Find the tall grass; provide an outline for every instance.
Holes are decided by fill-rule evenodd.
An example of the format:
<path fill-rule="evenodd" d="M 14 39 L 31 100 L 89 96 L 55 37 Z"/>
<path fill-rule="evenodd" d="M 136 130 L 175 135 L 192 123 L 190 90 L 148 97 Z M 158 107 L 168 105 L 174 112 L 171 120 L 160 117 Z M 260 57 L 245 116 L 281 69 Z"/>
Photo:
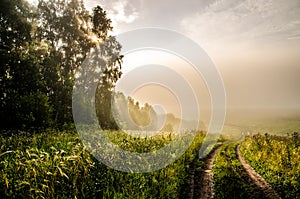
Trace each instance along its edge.
<path fill-rule="evenodd" d="M 292 135 L 287 137 L 279 136 L 274 136 L 266 134 L 264 135 L 257 134 L 252 137 L 247 137 L 240 147 L 242 153 L 245 159 L 261 176 L 265 178 L 280 195 L 284 198 L 300 198 L 300 138 L 297 132 Z"/>
<path fill-rule="evenodd" d="M 5 198 L 178 198 L 182 193 L 182 187 L 188 178 L 188 174 L 189 166 L 196 157 L 204 137 L 204 133 L 198 133 L 191 146 L 176 162 L 160 170 L 154 172 L 141 174 L 135 173 L 125 173 L 109 168 L 97 161 L 94 157 L 89 154 L 76 134 L 61 132 L 46 132 L 42 134 L 31 135 L 27 133 L 19 133 L 15 135 L 0 137 L 0 195 Z M 158 149 L 172 141 L 172 134 L 168 135 L 164 134 L 151 138 L 144 138 L 138 139 L 127 136 L 121 132 L 107 132 L 114 142 L 127 150 L 142 152 L 146 152 Z"/>
<path fill-rule="evenodd" d="M 213 169 L 213 173 L 214 189 L 215 193 L 214 198 L 219 199 L 236 198 L 234 199 L 242 198 L 240 199 L 247 198 L 253 198 L 253 191 L 246 176 L 243 175 L 243 167 L 239 161 L 235 150 L 238 143 L 233 143 L 231 144 L 227 144 L 221 147 L 217 155 Z"/>

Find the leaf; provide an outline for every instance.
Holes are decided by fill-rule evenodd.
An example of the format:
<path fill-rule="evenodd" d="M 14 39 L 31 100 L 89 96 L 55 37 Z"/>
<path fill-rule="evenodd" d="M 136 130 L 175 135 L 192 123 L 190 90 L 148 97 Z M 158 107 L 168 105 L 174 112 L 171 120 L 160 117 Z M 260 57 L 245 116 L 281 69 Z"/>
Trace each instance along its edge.
<path fill-rule="evenodd" d="M 14 151 L 7 151 L 5 152 L 1 154 L 0 153 L 0 158 L 2 156 L 10 153 L 14 153 Z"/>
<path fill-rule="evenodd" d="M 4 174 L 3 178 L 4 176 L 5 185 L 6 183 L 6 187 L 8 190 L 8 186 L 9 182 L 6 176 L 6 174 Z"/>
<path fill-rule="evenodd" d="M 66 177 L 68 179 L 70 178 L 63 172 L 61 168 L 57 166 L 58 169 L 60 173 L 60 175 Z"/>

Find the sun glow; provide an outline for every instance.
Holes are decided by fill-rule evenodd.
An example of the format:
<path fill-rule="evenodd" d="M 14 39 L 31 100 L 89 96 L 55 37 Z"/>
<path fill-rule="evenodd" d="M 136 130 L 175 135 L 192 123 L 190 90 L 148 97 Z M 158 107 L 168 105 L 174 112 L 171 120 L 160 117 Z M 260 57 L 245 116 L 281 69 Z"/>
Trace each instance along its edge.
<path fill-rule="evenodd" d="M 103 43 L 102 42 L 103 40 L 95 35 L 94 33 L 93 35 L 91 35 L 88 37 L 91 42 L 95 44 Z"/>

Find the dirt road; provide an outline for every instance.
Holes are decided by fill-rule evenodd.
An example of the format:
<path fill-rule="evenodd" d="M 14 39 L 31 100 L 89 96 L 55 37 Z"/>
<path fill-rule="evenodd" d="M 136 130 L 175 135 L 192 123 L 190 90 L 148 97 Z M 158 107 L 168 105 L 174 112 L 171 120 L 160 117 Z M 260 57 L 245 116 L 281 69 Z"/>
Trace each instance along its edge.
<path fill-rule="evenodd" d="M 214 161 L 218 151 L 219 147 L 216 147 L 206 158 L 202 160 L 204 162 L 204 166 L 201 166 L 203 167 L 197 169 L 197 165 L 194 165 L 192 173 L 192 176 L 190 185 L 190 189 L 188 194 L 188 198 L 191 199 L 208 199 L 213 198 L 213 185 L 212 180 L 213 174 L 212 170 Z"/>
<path fill-rule="evenodd" d="M 215 159 L 221 146 L 219 146 L 212 151 L 206 158 L 202 160 L 197 160 L 203 165 L 198 165 L 196 160 L 191 169 L 190 176 L 190 182 L 186 198 L 191 199 L 210 199 L 214 198 L 213 177 L 213 168 Z M 250 192 L 248 196 L 255 199 L 279 199 L 281 198 L 269 184 L 258 174 L 257 174 L 249 164 L 247 164 L 243 158 L 239 149 L 239 145 L 238 144 L 235 150 L 236 156 L 241 165 L 237 171 L 241 177 L 243 182 L 249 187 Z"/>

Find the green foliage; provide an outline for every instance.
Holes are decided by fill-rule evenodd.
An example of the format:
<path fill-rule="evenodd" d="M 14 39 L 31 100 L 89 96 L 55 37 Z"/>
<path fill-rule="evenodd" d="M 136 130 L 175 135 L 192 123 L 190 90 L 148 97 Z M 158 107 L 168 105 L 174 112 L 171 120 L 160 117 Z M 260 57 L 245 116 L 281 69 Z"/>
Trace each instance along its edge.
<path fill-rule="evenodd" d="M 72 122 L 72 115 L 71 104 L 73 87 L 75 78 L 75 74 L 84 77 L 78 77 L 84 80 L 84 78 L 93 79 L 99 78 L 101 72 L 102 76 L 99 85 L 97 99 L 100 104 L 97 108 L 102 115 L 100 122 L 104 122 L 111 123 L 111 118 L 109 117 L 111 91 L 115 83 L 120 76 L 120 71 L 121 57 L 119 53 L 121 48 L 120 44 L 112 37 L 108 35 L 108 31 L 112 30 L 110 19 L 107 18 L 106 13 L 100 6 L 95 7 L 91 16 L 86 9 L 82 1 L 76 0 L 68 0 L 62 1 L 57 0 L 53 1 L 40 1 L 38 8 L 38 19 L 43 22 L 37 29 L 37 37 L 49 45 L 49 51 L 47 63 L 51 62 L 49 66 L 54 68 L 45 71 L 51 73 L 55 80 L 46 78 L 49 83 L 49 92 L 50 100 L 55 108 L 54 111 L 54 122 L 59 125 L 66 122 Z M 84 72 L 91 72 L 83 74 L 78 72 L 84 61 L 92 48 L 96 47 L 102 49 L 97 52 L 97 57 L 93 58 L 95 62 L 93 66 L 89 66 Z M 86 82 L 80 82 L 86 86 L 91 86 Z M 95 64 L 97 60 L 98 64 Z"/>
<path fill-rule="evenodd" d="M 78 138 L 68 135 L 64 133 L 51 135 L 47 134 L 36 135 L 30 139 L 26 134 L 22 136 L 14 136 L 7 138 L 1 138 L 1 150 L 0 154 L 1 176 L 1 182 L 0 195 L 12 198 L 54 198 L 58 196 L 69 198 L 75 196 L 82 197 L 86 195 L 85 191 L 88 185 L 93 182 L 89 173 L 92 169 L 94 164 L 89 155 L 84 149 Z M 19 145 L 21 142 L 23 145 Z"/>
<path fill-rule="evenodd" d="M 300 198 L 300 155 L 299 140 L 298 133 L 294 133 L 291 137 L 274 136 L 266 134 L 264 136 L 259 134 L 252 137 L 246 137 L 245 141 L 241 145 L 241 151 L 245 159 L 261 176 L 265 178 L 267 182 L 271 184 L 274 189 L 284 198 Z"/>
<path fill-rule="evenodd" d="M 218 153 L 215 160 L 215 164 L 213 168 L 213 173 L 214 189 L 215 193 L 214 198 L 220 198 L 224 199 L 229 198 L 253 198 L 253 190 L 250 183 L 246 181 L 247 177 L 244 177 L 242 171 L 243 167 L 237 158 L 236 149 L 237 143 L 233 144 L 228 144 L 223 146 Z"/>
<path fill-rule="evenodd" d="M 205 135 L 203 134 L 197 134 L 195 139 L 191 146 L 182 157 L 172 164 L 160 170 L 154 172 L 141 174 L 120 172 L 107 167 L 96 160 L 88 153 L 76 135 L 65 132 L 48 132 L 33 135 L 28 133 L 21 132 L 17 132 L 13 135 L 8 137 L 0 137 L 0 195 L 6 198 L 116 198 L 178 198 L 181 193 L 182 187 L 186 182 L 188 176 L 189 166 L 197 156 L 198 151 Z M 124 141 L 125 135 L 120 132 L 106 132 L 115 143 L 122 145 L 125 149 L 133 151 L 145 152 L 157 149 L 163 146 L 172 139 L 172 135 L 159 135 L 151 139 L 143 139 L 137 140 L 126 136 L 127 141 Z"/>
<path fill-rule="evenodd" d="M 45 87 L 41 73 L 40 74 L 41 66 L 39 60 L 40 59 L 33 54 L 36 52 L 36 56 L 40 54 L 40 50 L 34 50 L 35 46 L 31 39 L 32 24 L 28 21 L 31 17 L 31 9 L 25 1 L 17 0 L 10 1 L 1 1 L 1 5 L 0 16 L 1 20 L 0 41 L 0 54 L 1 58 L 0 65 L 0 117 L 1 123 L 0 128 L 5 129 L 11 128 L 18 129 L 27 129 L 33 127 L 37 128 L 44 127 L 48 127 L 51 123 L 51 119 L 52 107 L 49 103 L 48 98 L 44 92 L 45 91 Z"/>
<path fill-rule="evenodd" d="M 100 44 L 102 61 L 101 70 L 104 80 L 98 83 L 102 85 L 102 89 L 107 94 L 100 99 L 101 105 L 106 108 L 102 113 L 107 112 L 107 104 L 110 105 L 109 97 L 116 81 L 120 76 L 120 67 L 122 58 L 119 54 L 121 47 L 114 37 L 109 36 L 108 32 L 112 30 L 111 24 L 111 20 L 107 18 L 106 13 L 101 7 L 97 6 L 91 14 L 86 10 L 82 1 L 78 0 L 63 0 L 39 1 L 38 7 L 31 7 L 26 0 L 2 0 L 0 7 L 0 54 L 1 58 L 0 63 L 0 111 L 1 129 L 20 129 L 56 127 L 62 128 L 65 124 L 69 124 L 73 122 L 71 109 L 72 101 L 72 94 L 75 76 L 78 69 L 82 64 L 89 52 L 98 45 Z M 110 118 L 101 118 L 104 122 Z"/>
<path fill-rule="evenodd" d="M 30 32 L 32 28 L 31 24 L 26 20 L 31 14 L 31 10 L 27 2 L 23 0 L 2 0 L 0 3 L 0 45 L 1 49 L 5 49 L 7 50 L 20 48 L 31 40 Z"/>
<path fill-rule="evenodd" d="M 131 136 L 122 131 L 105 131 L 106 136 L 115 144 L 119 146 L 122 149 L 128 151 L 142 153 L 147 153 L 163 147 L 168 144 L 175 139 L 175 135 L 171 133 L 163 133 L 159 134 L 149 137 L 140 138 Z"/>

